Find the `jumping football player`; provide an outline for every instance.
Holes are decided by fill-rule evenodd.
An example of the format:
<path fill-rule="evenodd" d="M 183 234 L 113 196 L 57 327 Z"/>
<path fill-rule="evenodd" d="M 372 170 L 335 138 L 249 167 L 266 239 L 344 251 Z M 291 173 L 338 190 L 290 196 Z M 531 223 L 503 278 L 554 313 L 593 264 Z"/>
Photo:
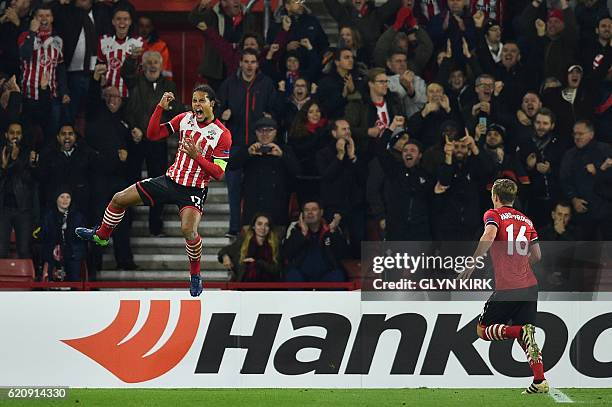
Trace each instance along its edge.
<path fill-rule="evenodd" d="M 147 130 L 147 138 L 152 141 L 160 140 L 176 132 L 179 132 L 179 146 L 174 162 L 164 176 L 142 180 L 115 194 L 106 209 L 101 225 L 92 229 L 86 228 L 78 228 L 74 231 L 79 237 L 101 246 L 106 246 L 114 229 L 122 219 L 127 208 L 144 204 L 150 206 L 172 202 L 178 206 L 182 232 L 185 239 L 186 250 L 190 265 L 190 294 L 195 297 L 202 293 L 202 285 L 200 273 L 200 262 L 202 250 L 202 243 L 198 228 L 207 194 L 210 177 L 218 180 L 222 178 L 227 164 L 232 140 L 229 130 L 218 120 L 214 118 L 215 92 L 207 85 L 199 85 L 194 90 L 192 96 L 192 111 L 180 114 L 167 123 L 160 124 L 163 111 L 169 109 L 169 105 L 175 98 L 171 92 L 165 92 L 151 117 Z"/>
<path fill-rule="evenodd" d="M 493 185 L 491 196 L 494 208 L 485 212 L 484 217 L 485 229 L 474 255 L 475 258 L 484 255 L 489 249 L 495 276 L 495 291 L 486 303 L 480 316 L 476 331 L 479 337 L 488 341 L 496 341 L 516 338 L 525 353 L 534 376 L 533 382 L 522 394 L 547 393 L 550 388 L 544 376 L 544 370 L 541 353 L 535 339 L 535 324 L 537 312 L 538 285 L 530 265 L 541 260 L 541 252 L 537 241 L 538 237 L 531 220 L 521 212 L 513 208 L 517 193 L 517 185 L 510 179 L 497 179 Z M 473 267 L 464 271 L 458 278 L 467 279 L 473 273 Z"/>

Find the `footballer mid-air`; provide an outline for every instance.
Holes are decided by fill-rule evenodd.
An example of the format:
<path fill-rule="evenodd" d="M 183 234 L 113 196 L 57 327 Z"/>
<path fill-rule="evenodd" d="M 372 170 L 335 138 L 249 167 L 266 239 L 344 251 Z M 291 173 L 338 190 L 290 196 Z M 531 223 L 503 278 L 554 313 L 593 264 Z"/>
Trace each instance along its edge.
<path fill-rule="evenodd" d="M 175 96 L 169 92 L 165 92 L 151 117 L 147 131 L 147 138 L 153 141 L 160 140 L 176 132 L 179 133 L 179 147 L 172 165 L 163 176 L 142 180 L 115 194 L 107 207 L 100 227 L 91 228 L 76 228 L 75 233 L 82 239 L 91 241 L 101 246 L 106 246 L 114 229 L 122 219 L 127 208 L 143 204 L 151 206 L 172 202 L 178 206 L 182 232 L 185 239 L 186 252 L 189 260 L 191 277 L 190 292 L 192 296 L 199 296 L 202 291 L 202 283 L 200 273 L 200 262 L 202 250 L 202 242 L 198 230 L 210 178 L 218 180 L 222 178 L 229 158 L 231 143 L 231 135 L 221 122 L 214 117 L 215 92 L 207 85 L 199 85 L 194 90 L 192 96 L 192 110 L 178 115 L 166 123 L 160 124 L 163 111 L 168 109 Z"/>
<path fill-rule="evenodd" d="M 541 260 L 541 252 L 537 241 L 538 237 L 531 220 L 519 211 L 513 208 L 517 193 L 517 185 L 510 179 L 497 179 L 494 184 L 491 193 L 494 208 L 485 212 L 484 217 L 485 228 L 473 258 L 483 256 L 489 249 L 495 276 L 495 291 L 485 304 L 477 326 L 477 333 L 480 338 L 489 341 L 516 339 L 524 351 L 533 373 L 533 383 L 522 393 L 548 393 L 549 386 L 544 376 L 544 370 L 541 353 L 535 339 L 535 324 L 537 312 L 538 285 L 530 265 Z M 458 278 L 467 279 L 473 273 L 473 267 L 464 271 Z"/>

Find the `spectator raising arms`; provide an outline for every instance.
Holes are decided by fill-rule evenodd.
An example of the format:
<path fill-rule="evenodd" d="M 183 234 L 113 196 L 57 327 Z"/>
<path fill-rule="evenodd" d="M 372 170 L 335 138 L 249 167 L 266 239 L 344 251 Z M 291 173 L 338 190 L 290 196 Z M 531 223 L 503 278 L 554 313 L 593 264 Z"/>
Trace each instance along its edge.
<path fill-rule="evenodd" d="M 303 205 L 299 220 L 291 225 L 288 231 L 288 236 L 283 245 L 283 255 L 289 262 L 289 267 L 286 276 L 286 282 L 342 282 L 347 280 L 341 262 L 346 256 L 346 241 L 338 229 L 341 219 L 340 215 L 336 215 L 331 223 L 327 224 L 323 218 L 323 210 L 317 201 L 308 201 Z"/>
<path fill-rule="evenodd" d="M 143 52 L 144 43 L 141 37 L 130 37 L 129 32 L 132 23 L 132 19 L 129 10 L 126 8 L 117 7 L 114 11 L 112 20 L 112 24 L 115 30 L 115 35 L 106 35 L 100 38 L 98 50 L 98 62 L 107 66 L 105 81 L 105 85 L 114 86 L 118 89 L 123 97 L 127 97 L 129 93 L 128 88 L 121 75 L 121 68 L 127 58 L 139 59 Z"/>

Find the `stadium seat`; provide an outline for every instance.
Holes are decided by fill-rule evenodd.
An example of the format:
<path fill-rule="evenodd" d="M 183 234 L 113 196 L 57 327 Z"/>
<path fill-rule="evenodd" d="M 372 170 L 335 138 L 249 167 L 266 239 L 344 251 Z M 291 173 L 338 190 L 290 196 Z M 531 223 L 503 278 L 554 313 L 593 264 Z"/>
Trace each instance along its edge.
<path fill-rule="evenodd" d="M 35 275 L 35 271 L 33 263 L 31 259 L 0 259 L 0 288 L 3 282 L 17 282 L 30 283 L 34 281 Z"/>

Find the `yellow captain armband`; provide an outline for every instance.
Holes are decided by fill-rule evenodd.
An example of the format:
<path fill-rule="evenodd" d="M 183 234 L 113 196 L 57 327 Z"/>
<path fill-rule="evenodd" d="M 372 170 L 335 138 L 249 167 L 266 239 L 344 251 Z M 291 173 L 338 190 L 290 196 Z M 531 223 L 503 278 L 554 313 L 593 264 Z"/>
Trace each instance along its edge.
<path fill-rule="evenodd" d="M 228 163 L 226 159 L 222 159 L 216 158 L 213 161 L 213 163 L 219 166 L 224 172 Z"/>

